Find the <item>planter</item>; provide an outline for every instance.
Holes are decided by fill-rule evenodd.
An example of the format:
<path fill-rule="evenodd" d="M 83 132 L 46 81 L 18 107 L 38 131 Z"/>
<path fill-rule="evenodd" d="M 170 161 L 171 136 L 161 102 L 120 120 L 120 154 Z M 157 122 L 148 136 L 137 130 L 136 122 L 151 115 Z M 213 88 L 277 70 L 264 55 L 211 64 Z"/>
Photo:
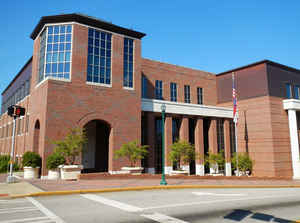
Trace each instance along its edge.
<path fill-rule="evenodd" d="M 127 173 L 132 174 L 141 174 L 144 168 L 142 167 L 122 167 L 121 169 L 122 173 L 129 174 Z"/>
<path fill-rule="evenodd" d="M 25 165 L 24 170 L 24 179 L 35 179 L 39 177 L 39 168 L 41 167 L 32 168 L 34 167 L 26 167 Z"/>
<path fill-rule="evenodd" d="M 60 174 L 59 173 L 59 169 L 54 169 L 56 170 L 49 170 L 48 173 L 48 179 L 51 180 L 55 180 L 59 179 Z"/>
<path fill-rule="evenodd" d="M 187 175 L 190 173 L 188 171 L 184 170 L 172 170 L 170 173 L 170 175 Z"/>
<path fill-rule="evenodd" d="M 83 166 L 81 165 L 61 165 L 59 166 L 61 175 L 61 179 L 68 180 L 77 180 L 80 173 L 83 168 Z"/>

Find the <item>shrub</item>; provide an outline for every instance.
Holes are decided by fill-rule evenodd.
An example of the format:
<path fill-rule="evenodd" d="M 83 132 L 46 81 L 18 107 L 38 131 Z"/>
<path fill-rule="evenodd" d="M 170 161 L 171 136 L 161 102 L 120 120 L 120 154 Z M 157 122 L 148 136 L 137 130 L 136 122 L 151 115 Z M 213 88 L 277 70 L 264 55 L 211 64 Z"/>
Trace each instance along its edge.
<path fill-rule="evenodd" d="M 196 155 L 194 146 L 189 143 L 189 142 L 182 140 L 183 141 L 178 141 L 172 144 L 171 149 L 171 150 L 169 153 L 169 160 L 177 164 L 177 169 L 181 169 L 180 165 L 181 161 L 185 163 L 188 163 L 194 160 Z"/>
<path fill-rule="evenodd" d="M 63 140 L 61 140 L 53 141 L 52 143 L 56 145 L 55 149 L 55 153 L 57 153 L 61 155 L 65 158 L 66 162 L 66 164 L 70 165 L 74 164 L 76 157 L 82 152 L 83 148 L 83 147 L 87 142 L 87 138 L 84 129 L 80 128 L 72 128 Z"/>
<path fill-rule="evenodd" d="M 8 171 L 9 170 L 9 166 L 10 156 L 8 155 L 0 155 L 0 173 L 4 173 Z"/>
<path fill-rule="evenodd" d="M 247 153 L 239 153 L 238 156 L 238 163 L 239 171 L 241 171 L 245 173 L 246 171 L 250 171 L 251 173 L 253 166 L 253 162 L 252 160 Z M 231 160 L 233 169 L 235 170 L 237 169 L 236 160 L 236 154 L 233 154 L 233 156 Z"/>
<path fill-rule="evenodd" d="M 57 153 L 54 153 L 52 154 L 47 157 L 46 164 L 47 169 L 52 170 L 57 169 L 59 165 L 61 165 L 65 163 L 65 159 L 62 155 Z"/>
<path fill-rule="evenodd" d="M 40 155 L 34 152 L 27 151 L 29 152 L 25 152 L 23 156 L 23 160 L 22 161 L 23 167 L 31 167 L 35 168 L 36 167 L 40 167 L 41 165 L 41 159 Z"/>
<path fill-rule="evenodd" d="M 138 145 L 137 141 L 132 141 L 122 145 L 120 149 L 115 151 L 114 154 L 115 158 L 117 159 L 123 157 L 127 157 L 130 162 L 130 166 L 132 167 L 136 166 L 138 160 L 140 160 L 147 156 L 148 153 L 147 148 L 150 146 L 146 145 Z"/>
<path fill-rule="evenodd" d="M 208 154 L 205 158 L 205 164 L 206 162 L 209 166 L 209 167 L 213 169 L 216 174 L 217 170 L 217 169 L 222 170 L 224 170 L 225 162 L 224 156 L 224 152 L 222 151 L 221 151 L 217 154 L 208 153 Z"/>

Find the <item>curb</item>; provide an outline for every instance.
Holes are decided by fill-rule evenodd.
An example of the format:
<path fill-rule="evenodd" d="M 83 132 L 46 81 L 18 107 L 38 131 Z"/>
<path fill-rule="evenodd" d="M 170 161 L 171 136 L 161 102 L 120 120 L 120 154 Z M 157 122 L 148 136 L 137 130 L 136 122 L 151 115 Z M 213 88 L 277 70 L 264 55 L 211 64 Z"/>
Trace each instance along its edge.
<path fill-rule="evenodd" d="M 13 195 L 9 196 L 11 199 L 29 197 L 47 196 L 60 195 L 82 194 L 91 193 L 102 193 L 113 192 L 136 191 L 148 190 L 171 189 L 224 189 L 228 189 L 233 188 L 237 189 L 250 188 L 300 188 L 300 185 L 246 185 L 166 185 L 162 186 L 150 186 L 132 187 L 116 188 L 94 189 L 75 190 L 57 191 L 50 191 L 44 192 L 30 193 L 18 195 Z"/>

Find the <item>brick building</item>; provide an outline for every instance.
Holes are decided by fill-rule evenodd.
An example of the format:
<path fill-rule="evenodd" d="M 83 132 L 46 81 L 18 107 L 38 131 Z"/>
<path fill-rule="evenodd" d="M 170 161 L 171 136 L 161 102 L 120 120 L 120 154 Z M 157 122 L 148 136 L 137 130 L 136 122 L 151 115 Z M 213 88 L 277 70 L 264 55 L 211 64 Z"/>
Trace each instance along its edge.
<path fill-rule="evenodd" d="M 248 152 L 255 161 L 253 173 L 257 176 L 288 176 L 299 177 L 299 151 L 297 119 L 300 79 L 297 75 L 300 71 L 269 61 L 263 61 L 217 75 L 210 73 L 141 58 L 141 42 L 145 34 L 118 26 L 82 14 L 66 14 L 62 15 L 42 17 L 30 36 L 34 40 L 33 55 L 3 92 L 0 121 L 0 153 L 9 155 L 12 138 L 12 119 L 7 114 L 7 109 L 10 105 L 17 104 L 26 108 L 26 115 L 17 120 L 15 157 L 20 157 L 26 151 L 36 151 L 43 157 L 42 175 L 46 176 L 45 158 L 54 151 L 50 140 L 61 139 L 71 127 L 80 126 L 86 129 L 88 140 L 86 147 L 79 160 L 83 164 L 85 172 L 103 172 L 118 173 L 121 167 L 128 164 L 127 160 L 113 158 L 113 152 L 126 142 L 137 140 L 150 146 L 149 156 L 141 162 L 147 173 L 161 173 L 161 105 L 166 104 L 165 136 L 166 160 L 166 174 L 174 168 L 168 159 L 168 152 L 172 143 L 178 139 L 184 139 L 195 145 L 195 149 L 200 155 L 195 162 L 183 166 L 193 174 L 202 175 L 209 171 L 204 165 L 203 155 L 209 151 L 213 153 L 224 150 L 226 162 L 225 175 L 231 175 L 230 158 L 235 149 L 234 127 L 232 121 L 231 72 L 236 73 L 240 117 L 238 127 L 238 151 Z"/>

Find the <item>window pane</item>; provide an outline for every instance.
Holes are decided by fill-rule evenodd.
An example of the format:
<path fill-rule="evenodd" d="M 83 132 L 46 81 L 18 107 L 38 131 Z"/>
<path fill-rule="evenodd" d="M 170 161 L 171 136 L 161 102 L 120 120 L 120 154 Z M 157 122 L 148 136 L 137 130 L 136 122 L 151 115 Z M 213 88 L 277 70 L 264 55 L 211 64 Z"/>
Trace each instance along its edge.
<path fill-rule="evenodd" d="M 71 33 L 72 31 L 72 27 L 73 26 L 69 25 L 67 27 L 67 33 Z"/>
<path fill-rule="evenodd" d="M 54 26 L 54 34 L 58 34 L 59 32 L 59 26 Z"/>
<path fill-rule="evenodd" d="M 70 52 L 66 52 L 65 55 L 65 59 L 66 61 L 70 61 L 71 52 L 70 54 Z"/>

